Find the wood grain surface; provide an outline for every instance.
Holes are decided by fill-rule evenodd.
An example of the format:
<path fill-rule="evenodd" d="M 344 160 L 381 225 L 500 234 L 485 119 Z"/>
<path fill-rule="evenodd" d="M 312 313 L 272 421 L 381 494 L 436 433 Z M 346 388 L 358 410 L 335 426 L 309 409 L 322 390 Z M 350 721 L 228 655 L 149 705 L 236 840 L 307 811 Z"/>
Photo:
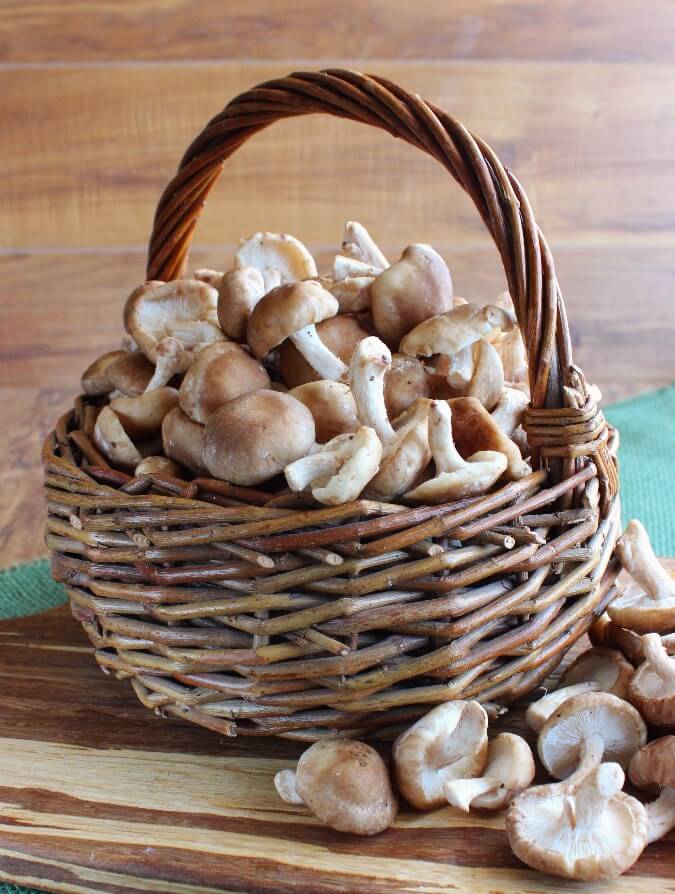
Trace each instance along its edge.
<path fill-rule="evenodd" d="M 428 0 L 422 12 L 404 0 L 346 0 L 333 10 L 314 0 L 230 0 L 137 0 L 133 3 L 73 0 L 0 0 L 0 151 L 4 165 L 0 188 L 0 558 L 2 565 L 42 554 L 38 453 L 41 437 L 76 394 L 80 370 L 99 352 L 118 344 L 119 311 L 129 289 L 143 278 L 143 254 L 157 198 L 194 133 L 237 92 L 261 80 L 300 68 L 339 64 L 381 73 L 441 104 L 487 140 L 523 182 L 554 252 L 571 322 L 577 361 L 611 400 L 670 383 L 675 376 L 673 353 L 675 256 L 675 8 L 662 0 L 537 3 L 533 0 Z M 430 241 L 447 256 L 459 294 L 488 301 L 503 285 L 497 256 L 468 201 L 431 160 L 384 134 L 338 120 L 318 118 L 284 122 L 261 134 L 232 159 L 201 221 L 193 263 L 226 266 L 237 238 L 259 229 L 286 229 L 308 242 L 327 265 L 346 218 L 363 219 L 393 257 L 410 241 Z"/>
<path fill-rule="evenodd" d="M 144 891 L 190 894 L 236 892 L 314 894 L 365 892 L 369 894 L 447 894 L 461 892 L 512 894 L 560 894 L 580 889 L 574 884 L 529 870 L 513 856 L 504 837 L 502 816 L 467 815 L 450 808 L 422 814 L 404 806 L 393 827 L 371 840 L 342 835 L 320 826 L 305 808 L 284 804 L 274 792 L 273 777 L 277 769 L 293 766 L 302 748 L 280 740 L 231 740 L 183 722 L 157 717 L 137 703 L 128 684 L 101 676 L 82 631 L 64 607 L 36 616 L 0 623 L 0 850 L 0 879 L 57 891 L 121 894 Z M 675 891 L 675 833 L 649 847 L 631 870 L 618 881 L 583 886 L 594 894 L 667 894 Z M 522 730 L 522 709 L 499 720 L 502 728 Z"/>

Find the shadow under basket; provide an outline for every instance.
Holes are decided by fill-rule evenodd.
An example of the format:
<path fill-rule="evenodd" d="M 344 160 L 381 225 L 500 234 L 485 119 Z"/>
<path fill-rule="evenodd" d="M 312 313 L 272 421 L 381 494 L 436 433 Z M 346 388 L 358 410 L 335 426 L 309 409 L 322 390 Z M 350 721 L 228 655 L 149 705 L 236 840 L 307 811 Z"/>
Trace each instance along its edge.
<path fill-rule="evenodd" d="M 201 209 L 226 160 L 247 139 L 276 120 L 311 113 L 327 113 L 378 127 L 433 156 L 469 194 L 498 248 L 528 353 L 531 400 L 525 419 L 533 473 L 484 496 L 438 506 L 404 507 L 364 500 L 329 508 L 304 503 L 289 495 L 235 487 L 222 481 L 129 475 L 111 468 L 96 450 L 91 436 L 102 399 L 79 397 L 44 444 L 47 544 L 53 552 L 53 575 L 66 586 L 73 612 L 93 642 L 101 669 L 129 679 L 142 704 L 228 735 L 277 736 L 309 741 L 328 735 L 389 737 L 440 702 L 468 697 L 499 706 L 521 697 L 546 677 L 616 594 L 617 561 L 612 556 L 620 522 L 616 460 L 617 438 L 588 393 L 582 372 L 572 364 L 569 331 L 552 257 L 521 186 L 485 143 L 442 110 L 380 77 L 334 70 L 299 73 L 258 86 L 231 101 L 194 140 L 158 204 L 149 250 L 147 279 L 172 280 L 185 274 L 189 244 Z"/>

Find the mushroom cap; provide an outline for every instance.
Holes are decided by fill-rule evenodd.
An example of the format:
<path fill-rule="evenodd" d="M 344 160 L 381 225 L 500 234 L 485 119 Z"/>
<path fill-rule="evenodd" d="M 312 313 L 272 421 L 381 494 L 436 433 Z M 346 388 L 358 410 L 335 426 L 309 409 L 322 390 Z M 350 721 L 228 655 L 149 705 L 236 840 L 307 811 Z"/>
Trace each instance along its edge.
<path fill-rule="evenodd" d="M 331 380 L 318 380 L 298 386 L 290 391 L 291 395 L 308 407 L 314 418 L 317 442 L 322 443 L 328 442 L 338 435 L 356 431 L 359 427 L 355 402 L 349 385 Z"/>
<path fill-rule="evenodd" d="M 201 459 L 201 449 L 204 426 L 194 422 L 177 406 L 168 413 L 162 422 L 162 441 L 164 454 L 196 475 L 207 475 L 208 473 Z"/>
<path fill-rule="evenodd" d="M 529 728 L 538 733 L 542 729 L 546 722 L 564 702 L 573 697 L 588 692 L 601 691 L 602 687 L 596 681 L 582 681 L 570 685 L 566 685 L 547 693 L 540 698 L 530 703 L 525 714 L 525 719 Z"/>
<path fill-rule="evenodd" d="M 270 272 L 278 274 L 277 282 L 288 283 L 302 280 L 317 276 L 316 264 L 310 252 L 300 240 L 288 234 L 265 232 L 258 232 L 249 238 L 242 240 L 235 256 L 235 267 L 255 267 L 267 278 Z"/>
<path fill-rule="evenodd" d="M 308 326 L 313 325 L 337 314 L 340 307 L 336 298 L 316 281 L 309 281 L 287 283 L 270 290 L 254 307 L 248 319 L 247 328 L 247 341 L 254 354 L 261 359 L 290 336 Z"/>
<path fill-rule="evenodd" d="M 647 634 L 642 638 L 645 660 L 632 675 L 627 685 L 626 696 L 630 702 L 640 713 L 648 723 L 657 726 L 675 726 L 675 658 L 668 656 L 658 634 Z M 660 655 L 653 656 L 653 650 L 659 651 Z M 658 659 L 658 665 L 653 662 Z"/>
<path fill-rule="evenodd" d="M 512 329 L 515 323 L 508 313 L 501 308 L 491 305 L 480 306 L 472 303 L 449 306 L 445 311 L 423 319 L 402 338 L 400 350 L 408 355 L 429 357 L 436 354 L 454 355 L 499 329 L 504 330 Z"/>
<path fill-rule="evenodd" d="M 408 802 L 419 809 L 431 809 L 446 804 L 443 788 L 445 783 L 453 779 L 463 779 L 480 775 L 484 768 L 487 756 L 487 714 L 481 705 L 474 701 L 452 701 L 438 705 L 397 738 L 393 747 L 393 755 L 396 779 L 400 792 Z"/>
<path fill-rule="evenodd" d="M 543 785 L 530 788 L 518 795 L 511 804 L 505 818 L 505 828 L 513 853 L 526 864 L 540 871 L 563 877 L 589 881 L 616 878 L 629 868 L 639 857 L 647 843 L 647 813 L 640 802 L 620 791 L 616 793 L 616 782 L 609 780 L 608 793 L 612 793 L 601 810 L 597 811 L 590 826 L 586 823 L 573 824 L 569 819 L 570 803 L 579 790 L 577 786 L 568 783 Z M 606 767 L 619 769 L 615 764 L 603 764 L 597 771 L 601 787 L 605 785 L 603 775 Z"/>
<path fill-rule="evenodd" d="M 369 288 L 374 278 L 373 276 L 351 276 L 341 280 L 322 283 L 338 301 L 341 314 L 365 312 L 370 307 L 370 293 Z"/>
<path fill-rule="evenodd" d="M 160 431 L 164 417 L 178 404 L 178 392 L 172 387 L 161 387 L 149 392 L 131 397 L 126 396 L 113 399 L 109 405 L 116 414 L 128 435 L 133 439 L 144 439 Z"/>
<path fill-rule="evenodd" d="M 619 626 L 640 634 L 652 632 L 667 633 L 675 630 L 675 597 L 656 600 L 646 593 L 640 585 L 634 582 L 629 582 L 621 594 L 612 601 L 607 608 L 607 615 Z M 675 588 L 675 569 L 668 572 L 674 580 Z"/>
<path fill-rule="evenodd" d="M 644 722 L 636 709 L 627 702 L 608 693 L 591 692 L 575 696 L 564 702 L 560 707 L 545 723 L 538 737 L 538 752 L 542 762 L 551 775 L 559 779 L 569 776 L 577 767 L 580 761 L 584 742 L 596 733 L 604 740 L 604 757 L 626 767 L 633 754 L 645 743 L 647 732 Z"/>
<path fill-rule="evenodd" d="M 419 398 L 432 398 L 432 389 L 429 377 L 422 363 L 419 359 L 399 353 L 393 353 L 391 365 L 385 374 L 384 383 L 384 397 L 387 413 L 390 419 L 396 419 L 405 411 Z"/>
<path fill-rule="evenodd" d="M 325 825 L 342 832 L 361 835 L 374 835 L 386 829 L 395 820 L 398 804 L 384 762 L 376 750 L 365 743 L 348 739 L 329 739 L 314 743 L 299 759 L 296 774 L 295 785 L 297 793 L 305 804 Z"/>
<path fill-rule="evenodd" d="M 108 406 L 104 406 L 98 416 L 95 424 L 93 438 L 95 444 L 108 459 L 117 467 L 129 469 L 134 469 L 142 459 L 141 453 L 128 435 L 116 413 Z"/>
<path fill-rule="evenodd" d="M 570 664 L 561 677 L 560 686 L 565 687 L 571 684 L 587 681 L 593 681 L 598 683 L 602 691 L 608 692 L 620 698 L 625 698 L 627 684 L 634 671 L 632 664 L 628 662 L 620 651 L 613 649 L 594 647 L 583 652 Z"/>
<path fill-rule="evenodd" d="M 507 437 L 511 438 L 515 430 L 520 426 L 529 402 L 529 396 L 519 389 L 505 387 L 497 404 L 491 413 L 493 419 Z"/>
<path fill-rule="evenodd" d="M 675 735 L 667 735 L 654 740 L 635 753 L 630 762 L 628 774 L 631 782 L 639 788 L 650 788 L 656 786 L 663 788 L 670 787 L 675 789 Z"/>
<path fill-rule="evenodd" d="M 424 320 L 447 311 L 452 307 L 453 289 L 450 272 L 443 258 L 427 244 L 412 244 L 404 250 L 400 259 L 378 275 L 370 285 L 371 311 L 377 333 L 390 348 L 397 349 L 402 338 Z"/>
<path fill-rule="evenodd" d="M 101 395 L 111 392 L 114 387 L 110 381 L 107 372 L 110 365 L 121 358 L 127 356 L 127 352 L 123 350 L 114 350 L 103 354 L 94 360 L 85 370 L 82 374 L 81 379 L 82 388 L 85 394 L 93 396 Z"/>
<path fill-rule="evenodd" d="M 263 389 L 237 397 L 215 411 L 207 421 L 202 444 L 202 459 L 212 476 L 242 486 L 256 485 L 266 481 L 283 471 L 284 467 L 310 452 L 315 439 L 315 426 L 311 412 L 304 404 L 289 394 Z"/>
<path fill-rule="evenodd" d="M 454 471 L 442 472 L 420 484 L 406 494 L 406 498 L 426 503 L 437 504 L 453 500 L 485 493 L 499 479 L 506 469 L 507 460 L 503 453 L 492 451 L 482 451 L 474 454 L 468 458 L 466 466 Z"/>
<path fill-rule="evenodd" d="M 237 341 L 245 341 L 248 318 L 252 310 L 265 293 L 265 285 L 262 273 L 254 267 L 242 267 L 231 270 L 222 276 L 218 289 L 219 293 L 217 307 L 218 321 L 224 333 L 231 338 Z"/>
<path fill-rule="evenodd" d="M 471 806 L 476 809 L 497 810 L 503 808 L 512 797 L 529 786 L 535 775 L 535 765 L 532 751 L 528 743 L 520 736 L 507 732 L 498 734 L 488 745 L 487 762 L 483 772 L 484 777 L 493 776 L 502 783 L 497 789 L 478 796 L 471 801 Z"/>
<path fill-rule="evenodd" d="M 452 429 L 453 439 L 460 454 L 465 458 L 477 452 L 492 451 L 503 453 L 507 459 L 506 475 L 511 479 L 516 480 L 532 472 L 530 466 L 523 460 L 519 449 L 515 443 L 503 433 L 490 414 L 477 399 L 470 397 L 460 397 L 448 400 L 452 413 Z"/>
<path fill-rule="evenodd" d="M 353 315 L 341 314 L 326 319 L 316 325 L 317 334 L 327 348 L 347 365 L 350 361 L 357 344 L 370 334 Z M 318 381 L 321 377 L 305 359 L 290 339 L 283 342 L 279 352 L 279 366 L 282 377 L 288 388 L 294 388 L 311 381 Z"/>
<path fill-rule="evenodd" d="M 269 388 L 270 378 L 263 366 L 243 347 L 235 342 L 228 341 L 209 344 L 197 353 L 183 379 L 179 392 L 179 401 L 182 409 L 194 421 L 205 424 L 213 412 L 227 402 L 243 394 L 265 388 Z"/>
<path fill-rule="evenodd" d="M 124 352 L 122 356 L 112 361 L 107 368 L 106 373 L 113 390 L 117 390 L 128 396 L 134 396 L 142 394 L 146 389 L 153 376 L 155 369 L 152 363 L 140 352 Z"/>
<path fill-rule="evenodd" d="M 181 468 L 175 461 L 164 456 L 148 456 L 143 459 L 134 470 L 134 475 L 139 476 L 147 474 L 157 474 L 181 478 Z"/>
<path fill-rule="evenodd" d="M 479 339 L 472 347 L 473 361 L 473 373 L 466 392 L 466 396 L 476 398 L 488 411 L 492 411 L 496 406 L 501 396 L 504 386 L 504 373 L 502 363 L 499 355 L 493 346 L 485 339 Z"/>
<path fill-rule="evenodd" d="M 196 280 L 202 281 L 215 288 L 218 289 L 224 275 L 223 271 L 216 270 L 212 268 L 199 268 L 194 270 L 193 277 Z"/>

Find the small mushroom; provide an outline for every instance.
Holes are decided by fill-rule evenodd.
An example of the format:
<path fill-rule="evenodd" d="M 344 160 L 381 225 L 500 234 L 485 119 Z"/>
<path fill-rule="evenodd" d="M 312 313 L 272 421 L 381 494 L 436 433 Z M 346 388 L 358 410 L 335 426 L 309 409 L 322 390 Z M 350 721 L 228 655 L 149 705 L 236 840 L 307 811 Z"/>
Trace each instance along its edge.
<path fill-rule="evenodd" d="M 505 471 L 507 464 L 506 456 L 502 453 L 491 451 L 474 452 L 466 461 L 458 452 L 453 442 L 451 409 L 446 401 L 431 401 L 428 420 L 428 434 L 429 444 L 436 468 L 436 476 L 422 483 L 405 495 L 408 499 L 434 504 L 484 493 L 496 482 Z"/>
<path fill-rule="evenodd" d="M 410 804 L 421 810 L 437 808 L 447 803 L 444 790 L 447 783 L 454 779 L 466 780 L 481 774 L 486 764 L 488 747 L 487 738 L 488 717 L 484 709 L 477 701 L 450 701 L 434 708 L 398 737 L 392 747 L 396 779 L 400 792 Z"/>
<path fill-rule="evenodd" d="M 177 406 L 168 413 L 162 424 L 162 441 L 164 454 L 196 475 L 209 475 L 201 459 L 201 449 L 204 426 L 194 422 Z"/>
<path fill-rule="evenodd" d="M 446 312 L 426 318 L 407 333 L 401 340 L 400 351 L 411 356 L 431 357 L 435 355 L 444 355 L 451 358 L 468 348 L 478 341 L 500 330 L 504 331 L 512 329 L 514 325 L 513 319 L 502 309 L 493 305 L 480 306 L 472 303 L 466 303 L 449 308 Z M 467 373 L 463 377 L 464 384 L 468 384 Z M 464 361 L 470 356 L 465 354 Z"/>
<path fill-rule="evenodd" d="M 659 738 L 640 749 L 631 760 L 628 773 L 631 782 L 639 788 L 652 789 L 657 786 L 660 794 L 656 800 L 646 805 L 648 825 L 648 842 L 656 841 L 663 837 L 675 827 L 675 736 L 671 735 Z"/>
<path fill-rule="evenodd" d="M 347 277 L 341 280 L 328 282 L 324 285 L 338 301 L 341 314 L 360 313 L 368 310 L 370 303 L 370 295 L 369 288 L 374 278 L 374 276 L 360 275 Z"/>
<path fill-rule="evenodd" d="M 450 273 L 444 259 L 428 245 L 416 244 L 407 247 L 403 252 L 400 260 L 390 266 L 377 276 L 370 286 L 371 312 L 376 330 L 384 342 L 392 349 L 397 349 L 402 338 L 424 320 L 449 310 L 452 306 L 453 289 Z M 402 348 L 403 353 L 411 353 Z"/>
<path fill-rule="evenodd" d="M 260 484 L 280 473 L 286 466 L 309 453 L 315 440 L 315 427 L 312 414 L 304 404 L 288 394 L 264 389 L 242 395 L 222 406 L 210 416 L 205 428 L 202 445 L 202 461 L 214 477 L 239 485 L 247 486 Z"/>
<path fill-rule="evenodd" d="M 575 777 L 582 774 L 584 769 L 605 757 L 626 767 L 631 757 L 646 741 L 646 727 L 639 713 L 633 706 L 611 694 L 602 692 L 588 692 L 566 700 L 555 713 L 550 716 L 539 733 L 537 746 L 540 759 L 550 774 L 559 779 L 564 779 L 574 773 Z"/>
<path fill-rule="evenodd" d="M 560 687 L 536 700 L 530 703 L 525 714 L 525 720 L 529 728 L 538 733 L 542 729 L 546 722 L 558 709 L 564 702 L 576 696 L 589 692 L 601 691 L 601 685 L 595 681 L 584 681 L 569 685 Z"/>
<path fill-rule="evenodd" d="M 159 432 L 164 418 L 178 403 L 178 393 L 174 388 L 163 387 L 134 397 L 124 396 L 111 400 L 109 406 L 114 411 L 128 435 L 135 440 L 143 440 Z"/>
<path fill-rule="evenodd" d="M 505 381 L 509 383 L 527 382 L 528 376 L 528 370 L 527 353 L 520 329 L 517 326 L 508 331 L 499 332 L 492 344 L 501 358 Z"/>
<path fill-rule="evenodd" d="M 633 631 L 620 626 L 610 619 L 609 615 L 605 612 L 595 621 L 589 630 L 589 638 L 592 644 L 596 646 L 616 648 L 635 666 L 639 665 L 644 659 L 643 649 L 641 636 Z M 669 655 L 675 655 L 675 633 L 661 635 L 661 641 Z"/>
<path fill-rule="evenodd" d="M 319 451 L 300 458 L 286 467 L 285 474 L 292 491 L 299 492 L 310 486 L 314 500 L 326 505 L 340 505 L 357 499 L 365 487 L 378 470 L 382 452 L 380 441 L 372 428 L 362 426 L 356 433 L 339 435 L 324 445 Z"/>
<path fill-rule="evenodd" d="M 350 279 L 367 277 L 372 280 L 382 272 L 383 268 L 379 267 L 345 255 L 337 255 L 334 261 L 332 273 L 332 277 L 335 283 L 346 281 Z"/>
<path fill-rule="evenodd" d="M 472 346 L 473 360 L 473 372 L 464 396 L 476 398 L 489 412 L 496 407 L 504 388 L 504 374 L 501 360 L 499 355 L 487 339 L 480 339 Z"/>
<path fill-rule="evenodd" d="M 246 332 L 248 319 L 252 310 L 266 292 L 265 282 L 262 273 L 256 267 L 242 267 L 231 270 L 223 276 L 219 286 L 217 309 L 219 323 L 224 333 L 232 339 L 241 342 L 246 340 Z"/>
<path fill-rule="evenodd" d="M 356 431 L 359 426 L 355 402 L 349 385 L 331 380 L 319 380 L 301 385 L 291 390 L 290 394 L 308 407 L 314 419 L 316 430 L 316 441 L 324 444 L 339 435 Z"/>
<path fill-rule="evenodd" d="M 345 226 L 342 242 L 342 253 L 347 256 L 363 262 L 381 270 L 388 268 L 389 263 L 384 255 L 363 225 L 354 221 L 348 221 Z"/>
<path fill-rule="evenodd" d="M 454 779 L 445 783 L 443 791 L 449 803 L 468 813 L 470 808 L 497 811 L 505 808 L 515 795 L 527 788 L 531 784 L 535 774 L 535 764 L 530 746 L 521 736 L 506 732 L 498 734 L 488 745 L 487 760 L 481 776 L 463 779 Z"/>
<path fill-rule="evenodd" d="M 524 461 L 517 445 L 505 435 L 493 418 L 477 399 L 468 397 L 460 397 L 448 400 L 452 413 L 452 431 L 455 444 L 461 456 L 468 456 L 481 451 L 494 451 L 505 454 L 507 461 L 506 476 L 512 480 L 517 480 L 531 473 L 531 467 Z"/>
<path fill-rule="evenodd" d="M 658 726 L 675 726 L 675 659 L 669 656 L 657 633 L 642 635 L 642 643 L 645 660 L 632 675 L 627 686 L 627 697 L 648 723 Z"/>
<path fill-rule="evenodd" d="M 647 843 L 647 814 L 641 802 L 621 791 L 625 779 L 623 770 L 616 762 L 598 765 L 579 780 L 533 787 L 519 794 L 513 801 L 506 815 L 505 826 L 510 845 L 515 855 L 526 864 L 540 871 L 568 878 L 589 881 L 617 878 L 637 860 Z"/>
<path fill-rule="evenodd" d="M 341 832 L 369 836 L 382 832 L 392 824 L 398 811 L 398 803 L 392 788 L 386 766 L 377 751 L 363 742 L 347 739 L 327 739 L 313 744 L 299 759 L 296 770 L 281 770 L 275 777 L 275 786 L 281 798 L 291 804 L 305 804 L 321 823 Z"/>
<path fill-rule="evenodd" d="M 267 293 L 254 307 L 249 317 L 247 327 L 247 340 L 254 354 L 261 359 L 287 339 L 291 340 L 302 356 L 318 374 L 319 378 L 338 380 L 347 372 L 348 367 L 321 339 L 314 324 L 336 315 L 339 309 L 338 301 L 316 281 L 311 281 L 284 284 Z"/>
<path fill-rule="evenodd" d="M 218 289 L 224 275 L 224 272 L 209 268 L 199 268 L 194 271 L 193 278 L 206 283 L 212 287 Z"/>
<path fill-rule="evenodd" d="M 675 630 L 675 581 L 661 564 L 652 549 L 647 532 L 640 521 L 632 519 L 616 544 L 616 554 L 624 568 L 634 579 L 608 607 L 607 612 L 612 620 L 622 627 L 641 633 L 667 633 Z"/>
<path fill-rule="evenodd" d="M 385 373 L 384 384 L 384 401 L 389 418 L 394 420 L 414 404 L 418 398 L 432 398 L 432 390 L 428 375 L 421 361 L 415 358 L 395 352 L 392 356 L 391 365 Z"/>
<path fill-rule="evenodd" d="M 345 364 L 349 364 L 357 344 L 369 334 L 354 315 L 342 314 L 327 318 L 316 325 L 317 333 L 322 343 Z M 290 339 L 282 343 L 279 352 L 279 369 L 285 384 L 290 388 L 321 379 L 321 375 L 308 363 Z"/>
<path fill-rule="evenodd" d="M 152 377 L 148 383 L 145 390 L 150 392 L 166 385 L 175 374 L 186 371 L 192 361 L 192 353 L 186 350 L 180 340 L 172 336 L 167 336 L 159 341 L 155 349 L 155 369 Z"/>
<path fill-rule="evenodd" d="M 235 267 L 253 267 L 260 271 L 264 279 L 266 292 L 281 284 L 297 282 L 317 276 L 316 264 L 311 254 L 304 244 L 291 235 L 265 232 L 260 232 L 247 239 L 242 241 L 235 255 Z"/>
<path fill-rule="evenodd" d="M 601 690 L 613 694 L 620 698 L 625 698 L 627 684 L 635 668 L 624 657 L 620 650 L 600 648 L 595 647 L 582 652 L 565 671 L 560 680 L 561 688 L 586 681 L 595 681 Z"/>
<path fill-rule="evenodd" d="M 180 478 L 182 474 L 180 466 L 173 460 L 163 456 L 147 456 L 137 466 L 134 471 L 134 476 L 149 475 L 157 474 Z"/>
<path fill-rule="evenodd" d="M 195 422 L 206 423 L 213 412 L 228 401 L 246 393 L 269 387 L 270 379 L 265 369 L 246 349 L 236 342 L 227 341 L 211 344 L 199 351 L 185 374 L 179 392 L 179 402 L 184 412 Z"/>
<path fill-rule="evenodd" d="M 529 402 L 529 397 L 520 390 L 512 388 L 504 388 L 497 404 L 491 414 L 494 421 L 508 438 L 512 438 L 514 433 L 521 423 Z"/>
<path fill-rule="evenodd" d="M 113 390 L 114 387 L 110 381 L 108 374 L 108 370 L 111 364 L 120 359 L 127 356 L 127 352 L 120 350 L 114 350 L 103 354 L 91 363 L 84 371 L 81 378 L 82 389 L 86 395 L 95 396 L 106 394 Z"/>
<path fill-rule="evenodd" d="M 123 352 L 123 356 L 113 360 L 107 368 L 106 373 L 113 390 L 118 391 L 128 396 L 136 396 L 142 394 L 147 388 L 154 375 L 155 368 L 142 352 Z"/>
<path fill-rule="evenodd" d="M 116 413 L 108 406 L 104 406 L 99 413 L 95 423 L 93 439 L 100 451 L 112 462 L 115 467 L 133 469 L 141 462 L 142 456 L 138 448 L 129 437 Z"/>

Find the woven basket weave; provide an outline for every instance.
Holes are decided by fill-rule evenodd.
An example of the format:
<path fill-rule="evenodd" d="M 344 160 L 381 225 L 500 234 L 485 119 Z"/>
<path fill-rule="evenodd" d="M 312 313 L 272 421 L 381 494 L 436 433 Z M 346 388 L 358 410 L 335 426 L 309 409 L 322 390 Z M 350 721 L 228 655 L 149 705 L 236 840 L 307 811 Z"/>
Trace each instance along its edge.
<path fill-rule="evenodd" d="M 406 508 L 363 500 L 333 508 L 302 505 L 297 499 L 205 479 L 187 481 L 152 475 L 132 477 L 109 466 L 91 441 L 101 399 L 79 397 L 44 444 L 47 543 L 53 552 L 53 575 L 67 587 L 73 612 L 93 642 L 100 667 L 130 681 L 142 704 L 229 735 L 276 735 L 310 741 L 326 735 L 390 735 L 440 701 L 471 697 L 487 703 L 508 703 L 532 689 L 551 671 L 615 594 L 616 563 L 612 556 L 619 521 L 615 451 L 617 439 L 588 393 L 582 372 L 573 365 L 567 320 L 551 254 L 520 185 L 485 143 L 442 110 L 380 77 L 333 70 L 299 73 L 258 86 L 234 99 L 196 137 L 160 200 L 150 241 L 147 279 L 171 280 L 185 274 L 188 249 L 199 214 L 226 160 L 244 141 L 278 119 L 321 111 L 383 129 L 436 158 L 470 196 L 498 248 L 528 353 L 531 400 L 525 422 L 535 472 L 486 496 L 433 507 Z"/>

